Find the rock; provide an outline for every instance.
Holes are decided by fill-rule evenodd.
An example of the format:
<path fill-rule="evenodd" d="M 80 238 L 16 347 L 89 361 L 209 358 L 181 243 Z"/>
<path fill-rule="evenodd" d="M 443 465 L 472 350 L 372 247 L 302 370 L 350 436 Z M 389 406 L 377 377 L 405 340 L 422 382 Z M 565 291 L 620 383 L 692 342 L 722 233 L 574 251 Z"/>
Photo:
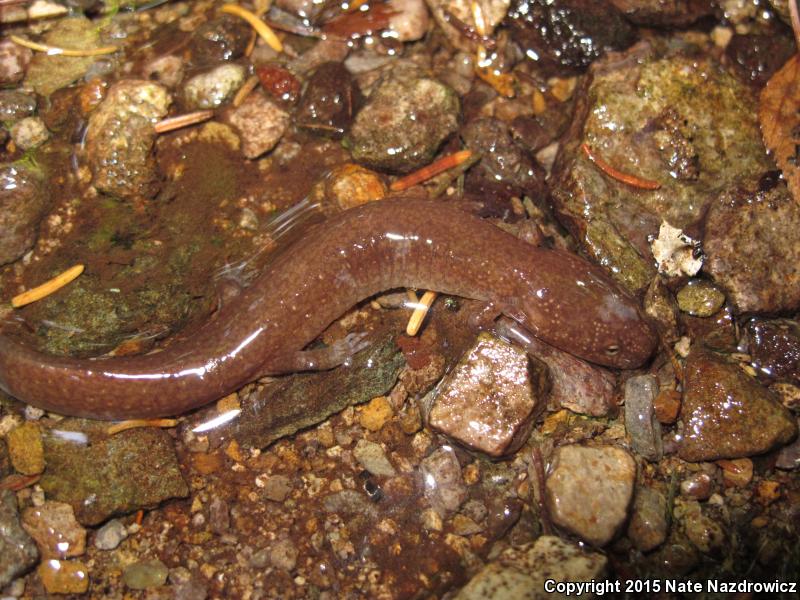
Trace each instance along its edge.
<path fill-rule="evenodd" d="M 32 58 L 26 72 L 25 83 L 41 96 L 49 96 L 57 90 L 68 86 L 84 76 L 91 65 L 96 61 L 96 57 L 70 57 L 38 51 Z M 55 47 L 90 49 L 100 47 L 99 28 L 89 19 L 82 17 L 58 18 L 51 30 L 43 36 L 44 43 Z"/>
<path fill-rule="evenodd" d="M 141 590 L 158 587 L 165 584 L 169 573 L 167 566 L 161 560 L 152 560 L 142 561 L 131 564 L 124 568 L 122 575 L 122 580 L 128 588 L 136 590 Z"/>
<path fill-rule="evenodd" d="M 627 517 L 636 478 L 636 463 L 627 451 L 613 446 L 587 447 L 576 445 L 568 445 L 557 448 L 553 456 L 550 471 L 545 484 L 545 497 L 553 522 L 595 546 L 603 546 L 610 542 Z"/>
<path fill-rule="evenodd" d="M 696 349 L 689 354 L 684 369 L 684 388 L 681 415 L 682 434 L 677 451 L 681 458 L 688 461 L 705 461 L 723 458 L 738 458 L 760 454 L 787 443 L 797 434 L 797 426 L 789 411 L 776 400 L 772 393 L 735 365 L 710 352 Z"/>
<path fill-rule="evenodd" d="M 624 15 L 626 19 L 638 25 L 664 27 L 668 26 L 677 27 L 685 27 L 706 16 L 713 14 L 715 3 L 711 0 L 609 0 Z"/>
<path fill-rule="evenodd" d="M 216 18 L 211 19 L 202 24 L 193 32 L 188 47 L 191 54 L 192 62 L 196 65 L 209 65 L 238 59 L 244 55 L 250 40 L 252 29 L 243 19 L 231 15 L 223 14 Z"/>
<path fill-rule="evenodd" d="M 475 22 L 475 17 L 470 0 L 425 0 L 439 28 L 444 32 L 451 44 L 462 51 L 474 54 L 477 49 L 477 43 L 467 38 L 459 29 L 455 27 L 445 11 L 453 15 L 476 32 L 479 25 Z M 510 5 L 510 0 L 480 0 L 477 4 L 483 19 L 482 25 L 485 35 L 491 36 L 495 29 L 505 18 Z"/>
<path fill-rule="evenodd" d="M 749 321 L 745 329 L 747 344 L 747 350 L 751 357 L 751 363 L 759 372 L 769 378 L 792 383 L 800 385 L 800 323 L 794 320 L 782 319 L 769 320 L 761 319 L 754 319 Z"/>
<path fill-rule="evenodd" d="M 756 115 L 756 99 L 751 88 L 727 73 L 709 53 L 698 55 L 679 43 L 641 42 L 625 53 L 611 55 L 593 64 L 582 89 L 576 91 L 575 118 L 563 139 L 551 176 L 553 200 L 558 218 L 574 235 L 590 258 L 607 267 L 614 278 L 630 290 L 643 291 L 649 286 L 655 272 L 648 236 L 656 237 L 663 222 L 685 232 L 690 227 L 697 227 L 707 207 L 740 180 L 756 180 L 772 168 L 763 150 Z M 609 164 L 622 171 L 660 183 L 660 189 L 645 192 L 609 178 L 580 149 L 583 143 Z M 725 244 L 736 247 L 726 235 Z"/>
<path fill-rule="evenodd" d="M 389 24 L 387 29 L 396 40 L 402 42 L 409 42 L 419 40 L 428 32 L 430 20 L 429 12 L 424 0 L 388 0 L 388 6 L 395 13 L 389 17 Z"/>
<path fill-rule="evenodd" d="M 172 585 L 172 592 L 174 600 L 205 600 L 208 595 L 208 590 L 206 585 L 200 578 L 184 567 L 177 567 L 170 570 L 169 577 L 169 581 Z"/>
<path fill-rule="evenodd" d="M 274 544 L 270 549 L 269 557 L 270 563 L 276 568 L 289 572 L 295 569 L 297 561 L 298 551 L 293 542 L 289 539 L 281 539 Z"/>
<path fill-rule="evenodd" d="M 211 530 L 218 535 L 223 535 L 229 531 L 231 519 L 230 514 L 230 509 L 226 501 L 219 497 L 214 497 L 209 505 L 209 522 Z"/>
<path fill-rule="evenodd" d="M 27 117 L 17 122 L 11 127 L 10 134 L 15 144 L 21 149 L 25 151 L 38 147 L 49 139 L 50 133 L 41 118 L 37 117 Z"/>
<path fill-rule="evenodd" d="M 88 569 L 84 563 L 77 561 L 69 561 L 50 559 L 40 564 L 37 571 L 46 591 L 50 594 L 83 594 L 88 590 L 89 582 L 89 574 Z"/>
<path fill-rule="evenodd" d="M 48 501 L 38 507 L 29 507 L 24 510 L 22 516 L 22 525 L 35 540 L 43 559 L 55 558 L 62 559 L 84 555 L 87 531 L 76 521 L 72 507 L 68 504 L 57 502 Z"/>
<path fill-rule="evenodd" d="M 782 448 L 778 454 L 775 465 L 777 468 L 785 470 L 792 470 L 800 467 L 800 437 L 792 443 Z"/>
<path fill-rule="evenodd" d="M 359 422 L 361 426 L 370 431 L 379 431 L 393 415 L 393 409 L 386 396 L 378 396 L 370 401 L 359 413 Z"/>
<path fill-rule="evenodd" d="M 290 123 L 290 115 L 269 100 L 262 92 L 251 92 L 241 105 L 226 111 L 224 119 L 237 130 L 242 143 L 241 148 L 243 154 L 246 158 L 254 159 L 271 150 L 275 147 L 283 136 Z"/>
<path fill-rule="evenodd" d="M 723 293 L 711 283 L 703 279 L 691 279 L 680 289 L 676 295 L 678 306 L 681 310 L 693 316 L 702 317 L 709 317 L 716 313 L 722 306 L 725 301 L 725 297 Z"/>
<path fill-rule="evenodd" d="M 625 421 L 626 431 L 631 441 L 631 447 L 639 455 L 652 462 L 660 460 L 663 454 L 660 423 L 656 416 L 654 408 L 654 402 L 659 392 L 658 379 L 653 375 L 641 375 L 629 378 L 625 383 Z"/>
<path fill-rule="evenodd" d="M 319 66 L 310 78 L 302 97 L 295 116 L 295 123 L 300 128 L 321 135 L 339 139 L 347 132 L 355 114 L 363 101 L 362 95 L 351 74 L 341 62 L 326 62 Z"/>
<path fill-rule="evenodd" d="M 0 165 L 0 266 L 12 262 L 23 256 L 35 243 L 38 233 L 38 227 L 49 203 L 41 173 L 36 170 L 12 164 Z"/>
<path fill-rule="evenodd" d="M 124 524 L 118 519 L 112 519 L 97 530 L 94 539 L 94 546 L 101 550 L 112 550 L 118 547 L 120 543 L 128 537 L 128 533 Z"/>
<path fill-rule="evenodd" d="M 4 39 L 0 41 L 0 85 L 4 86 L 16 84 L 24 78 L 28 66 L 33 55 L 33 53 L 30 49 L 20 46 L 9 39 Z"/>
<path fill-rule="evenodd" d="M 52 432 L 45 439 L 45 454 L 48 468 L 39 482 L 48 497 L 71 504 L 79 522 L 85 525 L 96 525 L 117 514 L 126 514 L 142 508 L 150 508 L 169 498 L 188 496 L 188 489 L 181 475 L 171 437 L 166 431 L 150 428 L 128 430 L 107 438 L 102 437 L 103 425 L 87 425 L 91 422 L 70 419 L 59 422 L 59 433 Z M 74 432 L 97 434 L 97 439 L 87 446 L 74 442 L 63 432 Z"/>
<path fill-rule="evenodd" d="M 721 460 L 717 461 L 717 465 L 722 469 L 723 481 L 726 487 L 747 487 L 753 479 L 753 461 L 747 458 L 742 458 L 733 460 Z"/>
<path fill-rule="evenodd" d="M 662 544 L 666 539 L 668 531 L 667 512 L 667 499 L 663 493 L 651 487 L 639 486 L 636 491 L 632 511 L 632 515 L 626 532 L 636 548 L 643 552 L 649 552 Z"/>
<path fill-rule="evenodd" d="M 541 536 L 533 543 L 526 544 L 516 548 L 507 548 L 496 558 L 484 567 L 454 596 L 454 600 L 543 600 L 555 597 L 546 590 L 544 582 L 570 582 L 599 580 L 605 572 L 607 563 L 606 557 L 599 553 L 591 552 L 554 536 Z"/>
<path fill-rule="evenodd" d="M 205 109 L 215 109 L 231 99 L 244 82 L 246 77 L 246 71 L 243 66 L 235 63 L 224 63 L 205 72 L 193 76 L 186 81 L 183 86 L 183 100 L 188 110 Z"/>
<path fill-rule="evenodd" d="M 37 102 L 34 95 L 15 90 L 0 90 L 0 121 L 6 122 L 13 121 L 17 121 L 34 115 L 37 107 Z"/>
<path fill-rule="evenodd" d="M 16 471 L 28 475 L 38 475 L 44 471 L 45 463 L 43 446 L 40 427 L 35 422 L 25 422 L 9 432 L 6 438 L 10 460 Z"/>
<path fill-rule="evenodd" d="M 438 513 L 445 514 L 450 511 L 456 511 L 466 499 L 468 494 L 461 472 L 461 468 L 453 450 L 449 448 L 439 448 L 420 462 L 420 469 L 424 486 L 424 495 Z"/>
<path fill-rule="evenodd" d="M 168 55 L 159 55 L 154 57 L 143 65 L 141 73 L 143 78 L 149 80 L 160 83 L 168 88 L 172 89 L 176 88 L 183 79 L 184 75 L 184 61 L 178 56 L 166 54 Z"/>
<path fill-rule="evenodd" d="M 405 173 L 421 167 L 429 163 L 444 140 L 456 131 L 459 112 L 459 101 L 454 91 L 437 80 L 422 74 L 414 67 L 403 68 L 397 67 L 376 85 L 366 103 L 357 115 L 346 141 L 355 161 L 375 169 L 399 173 Z"/>
<path fill-rule="evenodd" d="M 26 532 L 20 524 L 16 498 L 15 494 L 8 490 L 0 489 L 0 589 L 25 572 L 35 564 L 38 558 L 38 553 L 34 541 Z"/>
<path fill-rule="evenodd" d="M 674 518 L 682 527 L 687 537 L 698 550 L 705 554 L 719 554 L 725 546 L 727 537 L 723 528 L 716 520 L 705 514 L 700 503 L 694 500 L 685 500 L 678 498 L 673 509 Z"/>
<path fill-rule="evenodd" d="M 276 502 L 283 502 L 291 492 L 293 487 L 290 479 L 284 475 L 272 475 L 266 479 L 263 486 L 264 496 L 269 500 Z"/>
<path fill-rule="evenodd" d="M 773 313 L 793 311 L 800 308 L 800 206 L 792 197 L 783 183 L 779 183 L 766 191 L 755 191 L 753 187 L 739 187 L 722 195 L 710 205 L 706 219 L 703 247 L 707 257 L 704 270 L 725 292 L 737 312 L 742 313 Z"/>
<path fill-rule="evenodd" d="M 362 439 L 358 441 L 353 451 L 353 454 L 357 461 L 369 472 L 374 475 L 381 476 L 391 476 L 396 475 L 396 471 L 387 457 L 381 445 L 376 443 L 367 441 Z"/>
<path fill-rule="evenodd" d="M 373 171 L 352 163 L 346 163 L 331 170 L 325 182 L 325 196 L 327 200 L 333 203 L 343 210 L 381 199 L 386 196 L 388 190 L 380 175 Z"/>
<path fill-rule="evenodd" d="M 90 115 L 86 135 L 86 158 L 93 175 L 93 183 L 100 191 L 125 198 L 152 197 L 158 190 L 156 163 L 151 151 L 156 135 L 152 124 L 166 115 L 171 99 L 165 86 L 141 80 L 123 80 L 113 85 L 108 91 L 105 98 Z"/>
<path fill-rule="evenodd" d="M 472 448 L 494 457 L 514 452 L 526 441 L 535 418 L 546 407 L 547 369 L 541 362 L 530 360 L 525 351 L 487 333 L 482 333 L 442 383 L 434 398 L 428 417 L 430 427 Z"/>
<path fill-rule="evenodd" d="M 735 33 L 725 48 L 725 55 L 734 72 L 744 81 L 761 88 L 779 68 L 783 66 L 795 51 L 794 41 L 791 35 L 777 27 L 772 27 L 771 30 L 751 32 L 742 34 Z"/>
<path fill-rule="evenodd" d="M 607 3 L 600 3 L 589 0 L 513 0 L 507 21 L 511 28 L 512 39 L 520 46 L 525 55 L 548 73 L 557 74 L 566 70 L 573 71 L 583 69 L 608 51 L 625 49 L 636 40 L 635 30 L 615 8 Z"/>
<path fill-rule="evenodd" d="M 653 403 L 653 407 L 657 418 L 662 424 L 671 424 L 675 422 L 678 416 L 681 406 L 681 393 L 675 390 L 662 390 L 656 397 Z"/>

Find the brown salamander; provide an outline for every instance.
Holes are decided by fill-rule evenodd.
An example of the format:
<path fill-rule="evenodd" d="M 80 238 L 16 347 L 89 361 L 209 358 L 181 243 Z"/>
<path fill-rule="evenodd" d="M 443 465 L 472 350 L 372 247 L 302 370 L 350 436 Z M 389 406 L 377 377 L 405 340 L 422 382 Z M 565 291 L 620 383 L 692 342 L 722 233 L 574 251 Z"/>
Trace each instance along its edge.
<path fill-rule="evenodd" d="M 644 363 L 654 351 L 656 336 L 634 299 L 621 291 L 600 268 L 566 252 L 533 247 L 483 220 L 441 202 L 401 199 L 374 203 L 344 212 L 315 227 L 282 252 L 251 285 L 221 307 L 191 338 L 175 341 L 163 350 L 139 356 L 84 359 L 56 357 L 37 352 L 5 335 L 0 336 L 0 387 L 18 399 L 58 413 L 104 419 L 137 418 L 175 415 L 216 400 L 263 375 L 332 366 L 343 359 L 341 348 L 334 348 L 334 361 L 320 361 L 319 351 L 303 351 L 329 324 L 362 299 L 391 288 L 413 287 L 487 301 L 497 310 L 513 318 L 542 340 L 587 360 L 612 367 L 635 368 Z"/>

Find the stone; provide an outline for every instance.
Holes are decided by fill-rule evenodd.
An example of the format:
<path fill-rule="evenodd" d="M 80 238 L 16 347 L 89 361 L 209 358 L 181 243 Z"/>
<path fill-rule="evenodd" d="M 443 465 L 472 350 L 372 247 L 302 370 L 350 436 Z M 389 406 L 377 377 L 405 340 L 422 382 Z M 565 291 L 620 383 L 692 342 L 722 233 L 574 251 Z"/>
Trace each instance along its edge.
<path fill-rule="evenodd" d="M 17 577 L 25 572 L 35 564 L 38 558 L 38 553 L 34 541 L 23 528 L 20 523 L 16 497 L 11 490 L 0 489 L 0 590 Z"/>
<path fill-rule="evenodd" d="M 42 174 L 37 168 L 31 168 L 13 164 L 0 165 L 0 266 L 12 262 L 23 256 L 34 244 L 38 235 L 39 224 L 47 209 L 49 202 Z"/>
<path fill-rule="evenodd" d="M 548 388 L 547 369 L 541 361 L 532 361 L 524 350 L 487 333 L 481 333 L 472 346 L 442 383 L 434 398 L 428 417 L 430 427 L 463 444 L 494 457 L 514 452 L 526 441 L 535 418 L 546 406 L 545 394 Z"/>
<path fill-rule="evenodd" d="M 186 106 L 189 110 L 208 109 L 216 109 L 232 98 L 245 81 L 247 71 L 241 64 L 226 62 L 207 71 L 193 76 L 183 83 L 183 99 Z"/>
<path fill-rule="evenodd" d="M 295 568 L 297 561 L 298 551 L 293 542 L 289 539 L 281 539 L 270 547 L 269 558 L 270 564 L 276 568 L 286 571 L 291 571 Z"/>
<path fill-rule="evenodd" d="M 551 463 L 551 469 L 545 484 L 545 497 L 553 522 L 593 545 L 601 547 L 611 541 L 627 518 L 636 479 L 636 463 L 627 451 L 613 446 L 587 447 L 573 444 L 559 447 L 555 450 Z"/>
<path fill-rule="evenodd" d="M 716 313 L 723 305 L 725 301 L 725 297 L 723 293 L 710 282 L 703 279 L 692 279 L 684 286 L 679 290 L 676 296 L 678 307 L 683 311 L 693 316 L 702 317 L 709 317 Z"/>
<path fill-rule="evenodd" d="M 283 502 L 292 491 L 292 483 L 288 476 L 282 475 L 272 475 L 267 478 L 263 487 L 265 497 L 269 500 L 276 502 Z"/>
<path fill-rule="evenodd" d="M 0 85 L 4 86 L 16 84 L 24 78 L 26 70 L 30 61 L 33 56 L 33 52 L 29 49 L 21 46 L 8 39 L 0 40 Z"/>
<path fill-rule="evenodd" d="M 783 182 L 778 182 L 770 189 L 765 190 L 743 185 L 724 193 L 710 205 L 706 219 L 703 247 L 707 257 L 704 270 L 725 292 L 737 313 L 774 313 L 794 311 L 800 308 L 800 206 L 791 195 Z"/>
<path fill-rule="evenodd" d="M 42 561 L 38 568 L 37 572 L 48 594 L 83 594 L 88 590 L 89 582 L 89 572 L 85 564 L 79 561 L 69 561 L 53 559 Z"/>
<path fill-rule="evenodd" d="M 32 117 L 35 113 L 37 105 L 36 97 L 32 94 L 27 93 L 16 90 L 0 90 L 0 121 L 7 122 L 15 122 L 25 118 Z"/>
<path fill-rule="evenodd" d="M 725 546 L 727 539 L 726 532 L 719 522 L 704 512 L 702 505 L 695 500 L 686 500 L 677 498 L 673 510 L 674 518 L 678 525 L 682 527 L 689 541 L 701 552 L 705 554 L 718 554 Z"/>
<path fill-rule="evenodd" d="M 68 504 L 60 502 L 47 501 L 40 506 L 27 508 L 23 511 L 22 518 L 23 527 L 35 540 L 43 559 L 55 558 L 62 559 L 84 555 L 86 542 L 86 531 L 76 520 L 72 507 Z"/>
<path fill-rule="evenodd" d="M 800 322 L 787 319 L 752 319 L 747 324 L 746 329 L 747 351 L 750 355 L 752 366 L 762 374 L 771 379 L 800 384 Z"/>
<path fill-rule="evenodd" d="M 667 499 L 663 493 L 654 488 L 646 486 L 638 486 L 635 494 L 631 518 L 626 532 L 636 548 L 642 552 L 648 552 L 660 546 L 666 539 L 668 531 L 667 510 Z"/>
<path fill-rule="evenodd" d="M 94 539 L 94 546 L 101 550 L 112 550 L 118 547 L 120 543 L 128 537 L 128 533 L 126 527 L 119 519 L 111 519 L 96 531 Z"/>
<path fill-rule="evenodd" d="M 629 378 L 625 383 L 625 421 L 626 431 L 631 441 L 631 447 L 639 455 L 652 462 L 660 460 L 663 454 L 660 424 L 654 409 L 654 402 L 659 393 L 659 386 L 657 378 L 653 375 L 640 375 Z"/>
<path fill-rule="evenodd" d="M 128 588 L 136 590 L 141 590 L 153 588 L 161 586 L 165 584 L 169 573 L 167 566 L 158 559 L 142 561 L 131 564 L 124 568 L 122 575 L 122 580 Z"/>
<path fill-rule="evenodd" d="M 225 120 L 236 129 L 241 140 L 241 152 L 247 159 L 255 159 L 274 148 L 283 136 L 290 124 L 290 117 L 288 113 L 280 108 L 264 94 L 260 92 L 251 92 L 240 106 L 229 109 L 225 114 Z"/>
<path fill-rule="evenodd" d="M 709 498 L 714 490 L 713 482 L 709 474 L 703 472 L 699 472 L 691 475 L 681 482 L 680 487 L 680 491 L 682 495 L 688 498 L 692 498 L 698 500 L 705 500 Z"/>
<path fill-rule="evenodd" d="M 363 468 L 374 475 L 386 477 L 396 475 L 396 470 L 388 459 L 382 445 L 362 439 L 357 442 L 353 451 L 353 455 Z"/>
<path fill-rule="evenodd" d="M 295 115 L 295 122 L 298 127 L 315 134 L 338 139 L 342 138 L 349 129 L 357 110 L 363 102 L 363 98 L 353 76 L 343 64 L 338 62 L 324 62 L 317 68 L 309 79 Z"/>
<path fill-rule="evenodd" d="M 607 558 L 600 553 L 588 551 L 577 545 L 553 536 L 544 535 L 535 541 L 516 548 L 507 548 L 478 572 L 460 591 L 453 596 L 454 600 L 542 600 L 553 598 L 553 594 L 545 590 L 545 582 L 570 582 L 599 580 L 603 575 L 607 566 Z"/>
<path fill-rule="evenodd" d="M 420 467 L 424 488 L 424 494 L 435 510 L 441 514 L 457 510 L 466 499 L 468 495 L 467 488 L 462 476 L 460 464 L 452 449 L 443 447 L 436 450 L 420 462 Z"/>
<path fill-rule="evenodd" d="M 763 453 L 787 443 L 793 439 L 797 432 L 797 426 L 790 412 L 778 402 L 772 393 L 747 374 L 738 366 L 709 351 L 694 349 L 687 359 L 684 369 L 684 389 L 680 420 L 682 432 L 678 447 L 678 455 L 686 461 L 706 461 L 724 458 L 740 458 Z"/>
<path fill-rule="evenodd" d="M 6 437 L 10 459 L 15 470 L 26 475 L 36 475 L 42 473 L 45 467 L 45 461 L 41 430 L 38 424 L 28 421 L 11 430 Z"/>
<path fill-rule="evenodd" d="M 41 118 L 37 117 L 28 117 L 16 122 L 11 128 L 10 133 L 13 141 L 21 150 L 26 151 L 31 150 L 41 145 L 49 139 L 50 133 Z"/>

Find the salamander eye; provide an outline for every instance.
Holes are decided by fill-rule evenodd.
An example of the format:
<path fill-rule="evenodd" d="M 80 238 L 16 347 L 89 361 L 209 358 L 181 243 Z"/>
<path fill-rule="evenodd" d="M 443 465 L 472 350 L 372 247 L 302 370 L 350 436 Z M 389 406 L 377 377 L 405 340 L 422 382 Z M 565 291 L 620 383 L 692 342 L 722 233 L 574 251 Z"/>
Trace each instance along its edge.
<path fill-rule="evenodd" d="M 610 356 L 614 356 L 618 353 L 620 349 L 618 345 L 614 344 L 608 346 L 605 350 L 606 355 Z"/>

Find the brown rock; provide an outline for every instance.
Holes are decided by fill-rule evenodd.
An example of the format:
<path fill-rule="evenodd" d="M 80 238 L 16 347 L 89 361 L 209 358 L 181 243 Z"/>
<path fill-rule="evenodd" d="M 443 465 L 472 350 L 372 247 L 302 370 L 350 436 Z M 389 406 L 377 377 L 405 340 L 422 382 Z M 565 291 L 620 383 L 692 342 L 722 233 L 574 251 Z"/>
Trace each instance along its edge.
<path fill-rule="evenodd" d="M 224 117 L 239 133 L 242 143 L 242 153 L 246 158 L 254 159 L 271 150 L 276 146 L 288 127 L 290 119 L 288 114 L 267 98 L 265 94 L 258 92 L 250 93 L 241 105 L 227 111 Z"/>
<path fill-rule="evenodd" d="M 76 520 L 72 507 L 65 503 L 48 501 L 39 507 L 28 507 L 22 514 L 22 525 L 35 540 L 43 558 L 64 558 L 80 556 L 85 552 L 86 531 Z"/>
<path fill-rule="evenodd" d="M 28 475 L 36 475 L 43 472 L 45 467 L 44 453 L 40 427 L 34 422 L 25 422 L 9 432 L 6 439 L 11 462 L 16 471 Z"/>

